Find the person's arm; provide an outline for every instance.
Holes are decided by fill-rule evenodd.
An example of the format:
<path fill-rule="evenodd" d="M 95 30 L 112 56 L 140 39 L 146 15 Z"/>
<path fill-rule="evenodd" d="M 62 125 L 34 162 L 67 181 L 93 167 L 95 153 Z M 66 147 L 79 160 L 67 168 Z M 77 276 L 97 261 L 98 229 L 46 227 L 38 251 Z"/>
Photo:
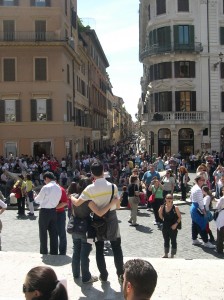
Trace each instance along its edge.
<path fill-rule="evenodd" d="M 176 229 L 178 225 L 181 221 L 181 215 L 178 207 L 175 206 L 175 210 L 178 217 L 178 218 L 175 224 L 174 223 L 171 227 L 174 231 Z"/>
<path fill-rule="evenodd" d="M 158 212 L 159 214 L 160 219 L 163 220 L 164 218 L 163 217 L 163 213 L 164 205 L 161 205 Z"/>
<path fill-rule="evenodd" d="M 100 209 L 97 206 L 93 201 L 90 201 L 88 205 L 91 210 L 100 217 L 101 217 L 105 214 L 107 213 L 107 212 L 112 206 L 117 205 L 118 199 L 119 198 L 114 198 L 111 202 L 107 204 L 104 208 Z"/>
<path fill-rule="evenodd" d="M 74 197 L 72 193 L 70 196 L 71 201 L 75 206 L 79 206 L 85 202 L 86 201 L 81 198 L 75 198 L 75 195 Z"/>

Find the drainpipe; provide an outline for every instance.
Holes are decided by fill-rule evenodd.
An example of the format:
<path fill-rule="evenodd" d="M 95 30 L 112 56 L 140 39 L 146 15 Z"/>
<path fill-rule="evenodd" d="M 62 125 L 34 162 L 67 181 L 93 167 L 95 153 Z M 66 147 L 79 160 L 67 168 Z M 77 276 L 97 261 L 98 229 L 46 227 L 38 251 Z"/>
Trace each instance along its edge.
<path fill-rule="evenodd" d="M 209 27 L 209 0 L 207 0 L 207 32 L 208 48 L 208 80 L 209 78 L 208 82 L 209 96 L 209 134 L 210 144 L 211 142 L 211 78 L 210 61 L 210 44 Z"/>

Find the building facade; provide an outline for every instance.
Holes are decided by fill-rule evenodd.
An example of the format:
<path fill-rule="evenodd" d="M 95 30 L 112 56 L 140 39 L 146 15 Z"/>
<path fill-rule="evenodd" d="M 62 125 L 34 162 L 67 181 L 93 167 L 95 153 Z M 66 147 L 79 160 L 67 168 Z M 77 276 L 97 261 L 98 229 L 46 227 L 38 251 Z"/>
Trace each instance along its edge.
<path fill-rule="evenodd" d="M 223 78 L 224 72 L 224 66 L 222 59 L 224 48 L 224 1 L 166 0 L 140 0 L 139 49 L 139 56 L 142 63 L 144 72 L 141 80 L 142 94 L 139 105 L 140 105 L 141 123 L 147 149 L 151 153 L 156 152 L 159 156 L 167 153 L 171 155 L 179 152 L 186 157 L 199 151 L 222 151 L 224 147 L 224 100 L 223 96 L 224 86 Z"/>

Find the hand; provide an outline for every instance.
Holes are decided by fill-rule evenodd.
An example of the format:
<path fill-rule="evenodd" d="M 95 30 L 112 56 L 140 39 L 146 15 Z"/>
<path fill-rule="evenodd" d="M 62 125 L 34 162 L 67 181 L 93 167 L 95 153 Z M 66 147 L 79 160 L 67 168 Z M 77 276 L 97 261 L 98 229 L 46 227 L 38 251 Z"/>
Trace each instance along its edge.
<path fill-rule="evenodd" d="M 172 230 L 178 229 L 177 228 L 178 224 L 176 223 L 171 226 Z"/>
<path fill-rule="evenodd" d="M 113 207 L 111 206 L 117 205 L 117 203 L 119 199 L 117 198 L 113 198 L 113 199 L 110 204 L 111 204 L 110 207 Z"/>

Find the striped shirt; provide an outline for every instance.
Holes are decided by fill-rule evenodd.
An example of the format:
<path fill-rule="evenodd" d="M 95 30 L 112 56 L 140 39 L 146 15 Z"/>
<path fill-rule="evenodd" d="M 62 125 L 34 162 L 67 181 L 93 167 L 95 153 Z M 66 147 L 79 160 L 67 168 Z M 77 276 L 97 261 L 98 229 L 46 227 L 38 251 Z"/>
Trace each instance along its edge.
<path fill-rule="evenodd" d="M 85 188 L 85 189 L 82 193 L 79 198 L 80 198 L 85 201 L 90 200 L 94 201 L 98 208 L 100 209 L 105 207 L 110 201 L 112 193 L 112 184 L 109 182 L 104 178 L 99 178 L 93 183 Z M 116 185 L 114 185 L 114 198 L 118 198 L 118 190 Z M 116 210 L 116 205 L 112 205 L 114 206 L 110 209 L 112 210 Z"/>

